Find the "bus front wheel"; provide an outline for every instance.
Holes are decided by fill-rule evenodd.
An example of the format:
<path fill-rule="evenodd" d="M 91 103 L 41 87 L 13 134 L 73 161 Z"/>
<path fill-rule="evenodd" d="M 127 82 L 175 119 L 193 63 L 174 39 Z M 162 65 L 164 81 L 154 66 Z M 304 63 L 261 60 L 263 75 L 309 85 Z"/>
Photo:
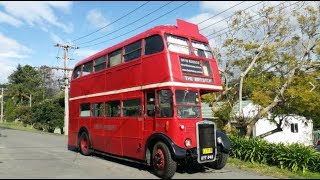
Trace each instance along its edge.
<path fill-rule="evenodd" d="M 90 145 L 90 140 L 88 134 L 86 132 L 82 132 L 80 136 L 79 141 L 80 153 L 83 155 L 87 156 L 91 154 Z"/>
<path fill-rule="evenodd" d="M 172 159 L 171 154 L 167 146 L 162 142 L 158 142 L 154 145 L 152 153 L 152 165 L 155 173 L 158 177 L 166 179 L 172 178 L 175 173 L 177 168 L 177 162 Z"/>

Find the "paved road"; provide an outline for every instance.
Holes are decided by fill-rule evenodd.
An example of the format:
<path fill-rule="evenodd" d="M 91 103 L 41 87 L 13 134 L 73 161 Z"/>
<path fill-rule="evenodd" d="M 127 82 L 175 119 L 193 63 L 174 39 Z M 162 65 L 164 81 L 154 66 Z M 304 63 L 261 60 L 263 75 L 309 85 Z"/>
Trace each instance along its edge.
<path fill-rule="evenodd" d="M 158 179 L 146 166 L 115 159 L 97 155 L 91 156 L 83 156 L 79 153 L 67 150 L 67 137 L 62 135 L 55 135 L 35 133 L 17 130 L 7 129 L 0 127 L 0 178 L 47 178 L 93 178 L 116 179 L 122 178 L 139 179 Z M 221 170 L 214 170 L 201 166 L 189 165 L 186 169 L 178 168 L 177 172 L 172 179 L 206 179 L 225 178 L 250 179 L 271 178 L 273 177 L 261 176 L 253 173 L 231 168 L 227 166 Z"/>

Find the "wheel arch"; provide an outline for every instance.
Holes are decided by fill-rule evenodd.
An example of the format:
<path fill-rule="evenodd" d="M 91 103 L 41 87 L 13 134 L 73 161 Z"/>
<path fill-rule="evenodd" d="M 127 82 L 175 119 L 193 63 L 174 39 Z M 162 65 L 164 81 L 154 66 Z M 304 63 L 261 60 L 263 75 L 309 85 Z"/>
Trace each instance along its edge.
<path fill-rule="evenodd" d="M 155 133 L 150 136 L 146 142 L 145 147 L 145 159 L 148 165 L 149 164 L 151 163 L 151 156 L 153 147 L 156 143 L 160 141 L 166 144 L 171 154 L 172 159 L 176 161 L 178 159 L 182 159 L 186 157 L 186 150 L 178 146 L 166 135 L 162 133 Z"/>

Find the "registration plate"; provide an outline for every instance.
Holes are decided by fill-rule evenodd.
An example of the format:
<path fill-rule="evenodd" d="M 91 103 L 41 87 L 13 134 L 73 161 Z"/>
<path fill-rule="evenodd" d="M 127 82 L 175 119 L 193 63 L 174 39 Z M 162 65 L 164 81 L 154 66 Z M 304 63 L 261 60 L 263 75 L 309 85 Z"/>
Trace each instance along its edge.
<path fill-rule="evenodd" d="M 213 153 L 213 148 L 203 148 L 202 150 L 202 154 L 209 154 Z"/>

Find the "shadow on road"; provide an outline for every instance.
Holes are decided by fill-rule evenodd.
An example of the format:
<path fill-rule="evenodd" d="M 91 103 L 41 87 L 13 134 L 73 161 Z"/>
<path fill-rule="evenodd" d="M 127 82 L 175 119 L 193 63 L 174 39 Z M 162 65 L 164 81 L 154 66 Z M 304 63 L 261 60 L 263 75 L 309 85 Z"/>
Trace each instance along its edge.
<path fill-rule="evenodd" d="M 101 154 L 93 153 L 92 157 L 97 157 L 97 158 L 117 163 L 134 168 L 135 168 L 141 171 L 146 171 L 150 173 L 155 175 L 153 169 L 154 168 L 143 163 L 135 162 L 133 162 L 112 157 L 105 155 Z M 182 174 L 186 173 L 189 174 L 193 174 L 201 172 L 205 172 L 211 169 L 207 167 L 202 165 L 195 162 L 196 163 L 184 164 L 179 164 L 177 168 L 176 172 Z M 75 151 L 72 152 L 78 153 L 81 154 L 79 152 Z"/>

